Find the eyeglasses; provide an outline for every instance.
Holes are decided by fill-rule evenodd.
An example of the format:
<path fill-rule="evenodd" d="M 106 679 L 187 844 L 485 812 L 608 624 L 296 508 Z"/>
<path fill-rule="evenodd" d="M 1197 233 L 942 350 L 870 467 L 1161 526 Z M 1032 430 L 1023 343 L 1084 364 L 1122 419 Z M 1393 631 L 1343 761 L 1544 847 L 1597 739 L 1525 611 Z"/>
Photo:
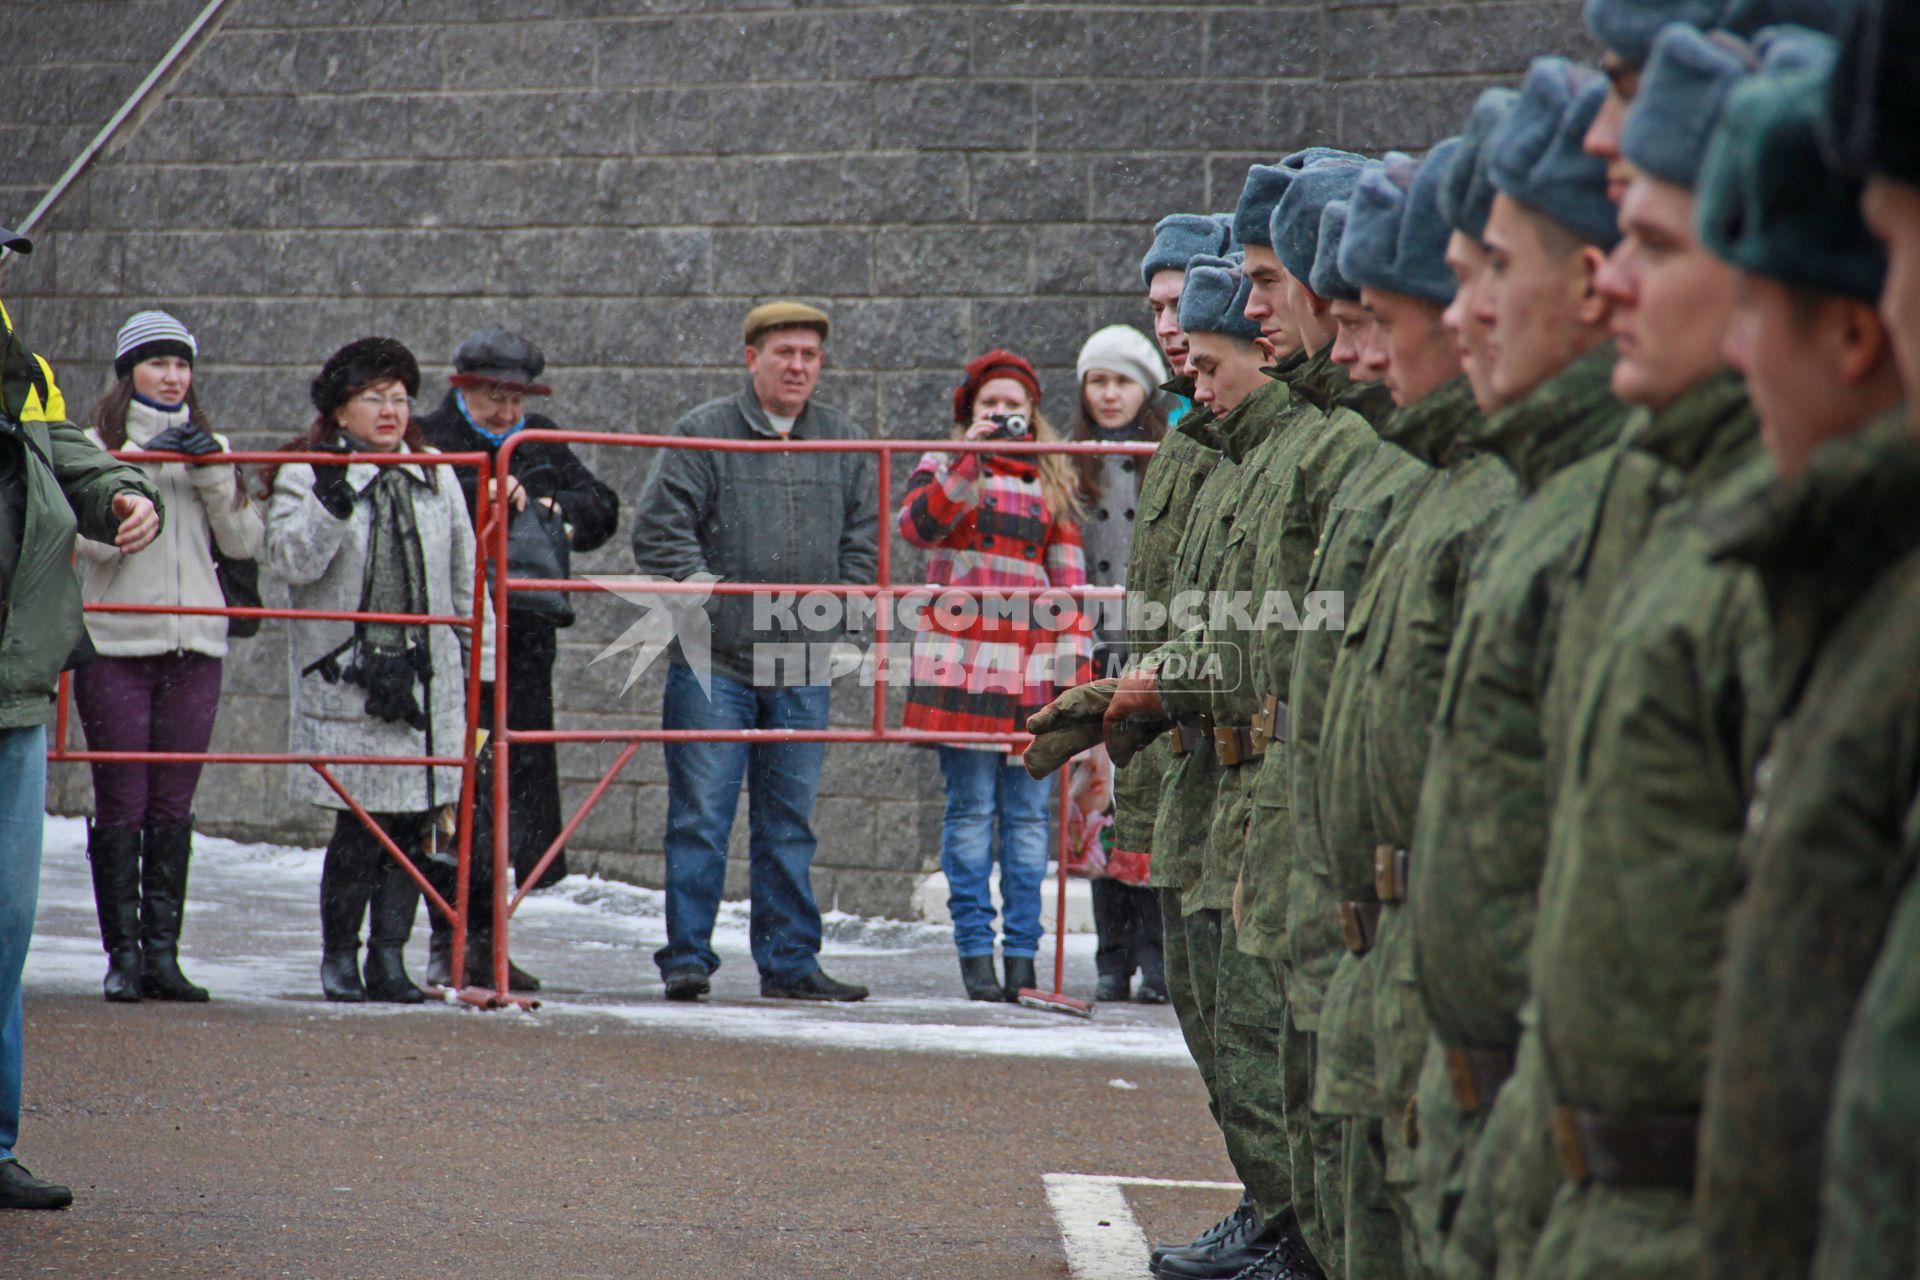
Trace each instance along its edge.
<path fill-rule="evenodd" d="M 396 410 L 411 409 L 416 401 L 410 396 L 382 396 L 375 393 L 364 393 L 353 398 L 357 403 L 374 412 L 389 408 Z"/>
<path fill-rule="evenodd" d="M 474 392 L 475 397 L 491 407 L 498 408 L 516 408 L 524 405 L 526 398 L 525 394 L 521 392 L 504 391 L 488 389 L 479 389 Z"/>

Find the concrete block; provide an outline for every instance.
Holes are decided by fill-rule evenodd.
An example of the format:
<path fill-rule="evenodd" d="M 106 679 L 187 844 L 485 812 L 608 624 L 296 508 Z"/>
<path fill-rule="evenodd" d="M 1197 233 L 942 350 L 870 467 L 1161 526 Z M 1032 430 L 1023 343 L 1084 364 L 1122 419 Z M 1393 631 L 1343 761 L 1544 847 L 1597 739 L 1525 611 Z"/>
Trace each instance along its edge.
<path fill-rule="evenodd" d="M 961 82 L 916 81 L 883 84 L 875 90 L 875 149 L 979 149 L 998 150 L 1021 149 L 1032 145 L 1036 115 L 1035 90 L 1023 79 Z M 1038 116 L 1054 124 L 1053 114 L 1042 109 Z"/>
<path fill-rule="evenodd" d="M 973 73 L 984 76 L 1069 77 L 1089 75 L 1089 20 L 1086 15 L 1063 9 L 998 9 L 974 11 L 973 36 Z"/>
<path fill-rule="evenodd" d="M 763 223 L 798 224 L 838 224 L 840 220 L 840 159 L 833 156 L 812 157 L 776 157 L 752 161 L 751 178 L 757 220 Z"/>
<path fill-rule="evenodd" d="M 1325 43 L 1323 15 L 1317 6 L 1293 6 L 1248 12 L 1217 11 L 1207 17 L 1207 64 L 1210 74 L 1223 77 L 1259 79 L 1307 77 L 1317 75 Z"/>
<path fill-rule="evenodd" d="M 1037 157 L 1029 155 L 976 155 L 970 158 L 973 219 L 980 222 L 1080 221 L 1086 217 L 1088 204 L 1088 162 L 1080 157 Z"/>
<path fill-rule="evenodd" d="M 1035 299 L 1016 301 L 978 301 L 974 303 L 975 344 L 981 351 L 999 345 L 1020 352 L 1038 365 L 1071 366 L 1088 333 L 1087 306 L 1081 300 Z M 1064 380 L 1044 380 L 1044 407 L 1057 426 L 1064 430 L 1071 412 L 1075 390 L 1070 375 Z"/>
<path fill-rule="evenodd" d="M 616 88 L 640 84 L 665 84 L 676 79 L 676 51 L 674 45 L 672 20 L 647 18 L 634 21 L 599 24 L 593 29 L 593 39 L 597 49 L 596 82 L 605 87 Z"/>
<path fill-rule="evenodd" d="M 867 295 L 871 286 L 871 257 L 867 231 L 857 230 L 770 228 L 716 233 L 713 248 L 713 286 L 716 291 L 758 297 L 787 293 Z"/>
<path fill-rule="evenodd" d="M 834 360 L 845 367 L 879 370 L 907 370 L 951 364 L 965 345 L 967 329 L 966 304 L 955 300 L 878 298 L 843 302 L 835 307 Z"/>
<path fill-rule="evenodd" d="M 540 160 L 511 167 L 517 199 L 501 200 L 502 207 L 525 208 L 524 220 L 547 224 L 558 222 L 610 226 L 653 226 L 674 221 L 674 166 L 665 160 L 585 159 Z M 457 165 L 454 171 L 487 173 L 490 182 L 492 166 Z M 464 206 L 451 201 L 444 207 L 459 210 Z"/>
<path fill-rule="evenodd" d="M 1447 79 L 1392 82 L 1361 82 L 1336 88 L 1333 99 L 1339 123 L 1337 134 L 1352 149 L 1377 152 L 1392 148 L 1420 151 L 1459 129 L 1478 94 L 1493 81 L 1482 79 Z"/>
<path fill-rule="evenodd" d="M 1166 13 L 1134 10 L 1100 12 L 1090 19 L 1089 69 L 1092 76 L 1103 79 L 1135 80 L 1152 78 L 1197 79 L 1206 75 L 1207 20 L 1185 5 Z"/>
<path fill-rule="evenodd" d="M 1123 222 L 1138 228 L 1142 254 L 1150 241 L 1152 225 L 1168 213 L 1201 210 L 1205 202 L 1205 166 L 1202 157 L 1158 154 L 1096 156 L 1091 163 L 1091 216 L 1094 220 Z"/>
<path fill-rule="evenodd" d="M 968 71 L 972 27 L 964 10 L 922 5 L 918 9 L 838 15 L 832 26 L 834 75 L 840 79 L 879 79 L 956 76 Z"/>
<path fill-rule="evenodd" d="M 702 230 L 660 230 L 615 228 L 574 228 L 510 233 L 501 238 L 500 255 L 491 283 L 521 293 L 686 295 L 704 289 L 709 281 L 709 232 Z"/>
<path fill-rule="evenodd" d="M 1024 228 L 886 228 L 875 234 L 875 282 L 883 292 L 911 294 L 933 288 L 975 294 L 1017 294 L 1027 292 L 1032 282 L 1031 233 Z"/>
<path fill-rule="evenodd" d="M 459 91 L 547 88 L 583 88 L 596 84 L 595 68 L 597 39 L 591 28 L 554 24 L 525 24 L 513 27 L 467 24 L 450 26 L 432 33 L 438 56 L 434 57 L 433 50 L 423 49 L 417 65 L 438 71 L 438 87 Z"/>
<path fill-rule="evenodd" d="M 1143 251 L 1141 229 L 1131 226 L 1096 225 L 1041 228 L 1036 234 L 1034 292 L 1042 297 L 1062 294 L 1133 293 L 1140 292 L 1139 259 Z"/>
<path fill-rule="evenodd" d="M 957 219 L 966 207 L 968 176 L 965 158 L 958 156 L 849 155 L 840 161 L 842 216 L 845 220 L 875 223 L 942 221 Z"/>
<path fill-rule="evenodd" d="M 676 81 L 684 84 L 711 81 L 739 82 L 749 80 L 786 82 L 831 79 L 833 38 L 830 19 L 810 16 L 742 14 L 700 19 L 683 19 L 675 23 Z"/>
<path fill-rule="evenodd" d="M 1463 5 L 1401 5 L 1367 9 L 1347 9 L 1327 16 L 1326 73 L 1330 80 L 1345 80 L 1439 72 L 1473 71 L 1478 60 L 1473 33 L 1473 9 Z"/>
<path fill-rule="evenodd" d="M 718 225 L 751 224 L 756 220 L 751 160 L 684 159 L 672 162 L 674 205 L 678 222 Z"/>
<path fill-rule="evenodd" d="M 894 438 L 915 438 L 943 434 L 949 425 L 951 416 L 950 391 L 957 378 L 957 361 L 955 373 L 921 372 L 882 374 L 878 380 L 878 432 Z M 912 466 L 913 458 L 901 455 L 896 461 L 896 472 L 903 472 Z"/>
<path fill-rule="evenodd" d="M 1489 73 L 1523 73 L 1534 57 L 1553 51 L 1593 65 L 1599 60 L 1601 49 L 1589 36 L 1583 23 L 1569 21 L 1564 5 L 1524 0 L 1519 3 L 1482 3 L 1474 5 L 1474 70 Z M 1457 131 L 1458 122 L 1445 133 Z"/>

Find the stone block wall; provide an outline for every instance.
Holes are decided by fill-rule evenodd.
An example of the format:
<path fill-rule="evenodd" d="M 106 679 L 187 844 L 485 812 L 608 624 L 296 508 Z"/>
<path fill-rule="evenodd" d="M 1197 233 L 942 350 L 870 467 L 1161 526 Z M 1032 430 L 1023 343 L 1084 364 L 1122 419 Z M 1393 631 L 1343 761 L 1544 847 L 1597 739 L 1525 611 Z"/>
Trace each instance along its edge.
<path fill-rule="evenodd" d="M 422 399 L 437 400 L 450 351 L 470 331 L 492 323 L 524 330 L 548 351 L 555 418 L 578 428 L 650 432 L 740 383 L 739 319 L 755 300 L 792 294 L 827 307 L 837 325 L 820 394 L 894 439 L 941 434 L 955 369 L 971 353 L 1006 344 L 1036 359 L 1056 418 L 1070 411 L 1073 357 L 1087 332 L 1112 321 L 1146 324 L 1136 267 L 1150 222 L 1167 211 L 1231 207 L 1247 165 L 1309 143 L 1421 149 L 1454 128 L 1482 86 L 1515 80 L 1534 54 L 1587 52 L 1575 0 L 1459 0 L 1453 3 L 893 3 L 847 0 L 232 0 L 164 94 L 50 213 L 33 255 L 0 265 L 0 294 L 81 410 L 105 384 L 115 327 L 140 306 L 173 309 L 201 336 L 200 388 L 217 423 L 245 446 L 270 446 L 306 424 L 305 382 L 331 350 L 370 331 L 401 337 L 430 371 Z M 182 0 L 0 1 L 0 222 L 17 223 L 202 6 Z M 939 783 L 929 752 L 896 746 L 830 750 L 820 813 L 822 899 L 853 911 L 896 912 L 938 851 Z M 618 696 L 620 661 L 588 663 L 628 622 L 619 601 L 590 599 L 563 643 L 558 690 L 562 724 L 657 724 L 658 673 Z M 658 750 L 645 748 L 575 841 L 579 864 L 658 884 L 664 783 Z M 271 751 L 284 741 L 285 633 L 271 623 L 228 662 L 219 745 Z M 202 825 L 251 837 L 314 840 L 325 825 L 288 805 L 277 769 L 222 766 L 202 784 Z M 591 448 L 586 457 L 631 502 L 649 461 L 642 449 Z M 562 750 L 571 806 L 613 754 L 597 745 Z M 629 571 L 623 530 L 580 571 Z M 61 806 L 85 806 L 85 777 L 67 769 L 55 784 Z M 838 723 L 863 723 L 866 696 L 850 688 L 835 702 Z M 903 581 L 919 566 L 896 542 Z"/>

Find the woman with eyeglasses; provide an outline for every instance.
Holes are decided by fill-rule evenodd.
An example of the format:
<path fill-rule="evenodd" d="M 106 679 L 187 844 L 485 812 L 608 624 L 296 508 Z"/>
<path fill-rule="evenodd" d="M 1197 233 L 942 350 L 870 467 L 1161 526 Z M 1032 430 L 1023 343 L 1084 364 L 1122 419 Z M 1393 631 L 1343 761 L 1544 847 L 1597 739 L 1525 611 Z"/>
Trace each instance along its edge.
<path fill-rule="evenodd" d="M 519 334 L 495 328 L 476 332 L 455 351 L 449 391 L 438 407 L 419 421 L 426 440 L 446 452 L 482 452 L 496 456 L 509 437 L 525 429 L 552 430 L 558 424 L 528 409 L 529 398 L 550 396 L 552 389 L 540 380 L 546 364 L 540 348 Z M 610 539 L 618 521 L 618 498 L 612 488 L 596 478 L 564 442 L 541 441 L 520 443 L 511 454 L 510 473 L 505 480 L 514 538 L 542 535 L 564 541 L 570 553 L 591 551 Z M 553 669 L 557 648 L 557 629 L 571 624 L 570 596 L 514 594 L 509 597 L 507 720 L 513 730 L 553 729 Z M 522 744 L 510 751 L 509 794 L 511 863 L 516 880 L 524 883 L 563 827 L 556 748 L 550 744 Z M 491 830 L 477 821 L 467 953 L 467 976 L 493 972 L 491 941 Z M 428 979 L 444 985 L 451 977 L 451 924 L 434 915 Z M 490 506 L 494 492 L 479 493 L 475 470 L 457 470 L 470 512 L 483 500 Z M 569 873 L 564 848 L 537 884 L 551 886 Z M 510 964 L 509 985 L 514 991 L 538 990 L 538 979 Z M 494 712 L 490 695 L 481 710 L 482 725 L 491 729 Z"/>
<path fill-rule="evenodd" d="M 411 413 L 419 385 L 418 363 L 404 344 L 374 336 L 351 343 L 330 357 L 309 387 L 318 416 L 286 449 L 338 454 L 339 462 L 280 464 L 267 474 L 266 565 L 289 584 L 293 608 L 391 614 L 472 615 L 476 542 L 453 467 L 406 462 L 380 466 L 364 460 L 380 454 L 434 452 Z M 344 756 L 459 756 L 463 747 L 469 630 L 451 625 L 302 619 L 290 623 L 290 753 Z M 307 765 L 295 765 L 288 783 L 293 797 L 337 812 L 321 876 L 322 990 L 328 1001 L 420 1003 L 425 995 L 409 979 L 401 958 L 419 905 L 417 885 L 323 778 Z M 451 766 L 334 765 L 328 768 L 416 868 L 451 858 L 444 817 L 459 803 L 460 771 Z M 491 673 L 491 625 L 483 630 L 482 672 Z M 359 962 L 361 916 L 370 916 L 365 964 Z"/>
<path fill-rule="evenodd" d="M 85 602 L 217 609 L 226 603 L 215 566 L 215 551 L 245 561 L 259 555 L 263 524 L 233 465 L 218 460 L 228 442 L 211 432 L 195 391 L 196 339 L 178 319 L 160 310 L 131 315 L 117 334 L 113 384 L 92 410 L 88 436 L 103 449 L 185 454 L 196 461 L 145 464 L 144 469 L 161 493 L 167 518 L 159 538 L 135 554 L 109 543 L 79 539 L 77 557 Z M 199 763 L 94 762 L 94 816 L 88 832 L 88 853 L 102 939 L 109 961 L 102 992 L 111 1003 L 152 999 L 203 1003 L 209 993 L 186 978 L 178 964 Z M 204 753 L 213 733 L 228 642 L 228 619 L 220 616 L 97 612 L 87 615 L 88 634 L 98 657 L 76 670 L 73 695 L 90 750 Z"/>

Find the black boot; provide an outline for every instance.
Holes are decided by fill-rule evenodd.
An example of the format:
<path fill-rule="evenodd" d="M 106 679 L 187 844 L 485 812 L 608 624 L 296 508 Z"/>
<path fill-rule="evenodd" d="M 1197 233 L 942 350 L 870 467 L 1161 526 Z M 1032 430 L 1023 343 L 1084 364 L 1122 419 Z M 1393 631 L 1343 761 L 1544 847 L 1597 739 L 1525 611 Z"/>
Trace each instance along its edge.
<path fill-rule="evenodd" d="M 146 998 L 184 1002 L 207 1002 L 208 991 L 188 981 L 179 968 L 177 951 L 182 922 L 192 839 L 191 822 L 182 826 L 146 828 L 141 879 L 142 993 Z"/>
<path fill-rule="evenodd" d="M 494 981 L 494 960 L 491 929 L 470 929 L 468 941 L 466 983 L 489 988 Z M 537 977 L 519 968 L 509 957 L 508 966 L 508 987 L 511 992 L 531 993 L 541 990 L 541 982 Z"/>
<path fill-rule="evenodd" d="M 1035 962 L 1032 957 L 1004 956 L 1003 961 L 1005 980 L 1004 986 L 1005 1000 L 1016 1003 L 1020 989 L 1033 988 L 1037 985 Z"/>
<path fill-rule="evenodd" d="M 379 864 L 372 859 L 386 857 L 353 814 L 344 812 L 337 816 L 335 830 L 327 845 L 321 876 L 319 899 L 323 946 L 321 980 L 324 997 L 331 1002 L 357 1003 L 366 1000 L 359 967 L 360 923 L 366 910 Z"/>
<path fill-rule="evenodd" d="M 960 970 L 968 1000 L 988 1002 L 1006 1002 L 1007 996 L 995 972 L 994 957 L 990 954 L 978 956 L 963 956 L 959 958 Z"/>
<path fill-rule="evenodd" d="M 1184 1245 L 1161 1245 L 1154 1248 L 1150 1256 L 1150 1267 L 1157 1270 L 1159 1263 L 1167 1254 L 1177 1252 L 1190 1252 L 1203 1249 L 1226 1236 L 1243 1230 L 1248 1222 L 1258 1220 L 1257 1206 L 1251 1193 L 1244 1193 L 1234 1211 Z"/>
<path fill-rule="evenodd" d="M 1102 973 L 1098 975 L 1095 992 L 1095 1002 L 1106 1003 L 1125 1002 L 1130 998 L 1131 975 L 1116 973 Z"/>
<path fill-rule="evenodd" d="M 451 968 L 453 932 L 451 923 L 436 910 L 430 909 L 429 963 L 425 973 L 425 980 L 428 985 L 443 988 L 451 986 L 453 979 Z"/>
<path fill-rule="evenodd" d="M 103 945 L 110 963 L 103 984 L 104 998 L 111 1002 L 138 1002 L 142 997 L 140 930 L 140 859 L 141 833 L 138 829 L 95 826 L 88 828 L 88 853 Z"/>
<path fill-rule="evenodd" d="M 1158 947 L 1149 948 L 1141 947 L 1139 951 L 1141 978 L 1135 989 L 1133 998 L 1137 1002 L 1145 1004 L 1164 1004 L 1170 1002 L 1170 993 L 1167 986 L 1162 953 Z"/>
<path fill-rule="evenodd" d="M 1290 1210 L 1271 1223 L 1263 1224 L 1255 1218 L 1247 1219 L 1240 1228 L 1201 1248 L 1172 1251 L 1162 1256 L 1154 1268 L 1154 1274 L 1164 1280 L 1230 1280 L 1279 1252 L 1283 1261 L 1291 1262 L 1296 1256 L 1310 1261 L 1311 1255 L 1300 1236 L 1294 1214 Z"/>
<path fill-rule="evenodd" d="M 413 928 L 420 892 L 405 870 L 387 858 L 371 898 L 367 949 L 363 969 L 366 997 L 372 1001 L 408 1004 L 425 1003 L 426 995 L 410 979 L 404 969 L 403 950 Z"/>

